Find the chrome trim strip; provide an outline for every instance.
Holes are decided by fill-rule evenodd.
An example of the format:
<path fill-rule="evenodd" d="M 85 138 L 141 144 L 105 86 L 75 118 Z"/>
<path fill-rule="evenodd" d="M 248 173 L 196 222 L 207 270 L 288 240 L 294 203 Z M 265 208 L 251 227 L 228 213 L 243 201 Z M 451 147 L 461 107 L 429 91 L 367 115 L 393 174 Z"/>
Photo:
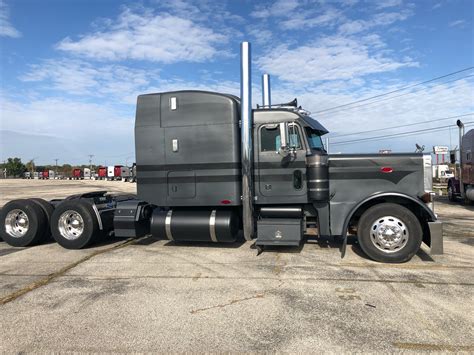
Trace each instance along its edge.
<path fill-rule="evenodd" d="M 312 182 L 316 183 L 330 181 L 327 179 L 311 179 L 307 181 Z"/>
<path fill-rule="evenodd" d="M 309 191 L 325 191 L 329 190 L 329 188 L 310 188 Z"/>
<path fill-rule="evenodd" d="M 96 215 L 98 221 L 99 229 L 102 230 L 103 230 L 103 226 L 100 214 L 98 209 L 96 205 L 94 204 L 92 204 L 92 207 Z"/>
<path fill-rule="evenodd" d="M 307 167 L 315 167 L 326 166 L 329 164 L 327 163 L 310 163 L 312 164 L 308 164 Z"/>
<path fill-rule="evenodd" d="M 171 210 L 169 210 L 166 216 L 165 221 L 165 230 L 167 238 L 172 241 L 174 240 L 171 231 L 171 219 L 173 211 Z"/>
<path fill-rule="evenodd" d="M 211 240 L 214 242 L 218 242 L 216 234 L 215 221 L 216 223 L 216 210 L 212 210 L 210 217 L 209 223 L 210 233 Z"/>

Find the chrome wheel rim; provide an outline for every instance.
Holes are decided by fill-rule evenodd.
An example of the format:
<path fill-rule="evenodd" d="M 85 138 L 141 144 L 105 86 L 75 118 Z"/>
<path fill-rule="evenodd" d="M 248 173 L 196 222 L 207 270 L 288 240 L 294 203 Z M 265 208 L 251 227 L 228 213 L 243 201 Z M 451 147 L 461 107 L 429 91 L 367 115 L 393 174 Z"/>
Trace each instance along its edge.
<path fill-rule="evenodd" d="M 5 229 L 6 233 L 15 238 L 20 238 L 24 236 L 28 232 L 29 226 L 29 220 L 27 214 L 23 210 L 15 209 L 7 213 L 5 220 Z"/>
<path fill-rule="evenodd" d="M 385 216 L 380 218 L 379 218 L 372 224 L 370 232 L 370 238 L 374 246 L 379 250 L 385 253 L 394 253 L 404 248 L 408 241 L 409 237 L 409 231 L 404 222 L 393 216 Z"/>
<path fill-rule="evenodd" d="M 77 212 L 73 210 L 69 210 L 62 213 L 59 218 L 58 224 L 58 228 L 61 235 L 65 238 L 69 240 L 74 240 L 78 238 L 83 234 L 84 230 L 84 222 L 82 216 Z"/>

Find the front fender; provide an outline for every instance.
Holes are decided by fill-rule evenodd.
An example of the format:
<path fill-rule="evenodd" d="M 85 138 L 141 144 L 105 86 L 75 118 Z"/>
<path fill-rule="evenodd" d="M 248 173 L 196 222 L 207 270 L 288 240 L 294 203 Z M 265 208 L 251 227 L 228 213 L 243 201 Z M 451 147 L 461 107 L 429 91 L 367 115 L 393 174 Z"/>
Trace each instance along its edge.
<path fill-rule="evenodd" d="M 350 212 L 346 217 L 344 222 L 342 235 L 343 237 L 343 243 L 341 249 L 341 257 L 342 259 L 345 255 L 347 244 L 347 234 L 350 220 L 359 208 L 366 203 L 379 198 L 390 197 L 395 197 L 404 199 L 415 203 L 419 206 L 426 212 L 429 217 L 430 222 L 433 222 L 437 220 L 437 218 L 433 211 L 427 207 L 427 205 L 418 199 L 412 196 L 397 192 L 383 192 L 385 193 L 380 193 L 369 196 L 359 202 Z"/>

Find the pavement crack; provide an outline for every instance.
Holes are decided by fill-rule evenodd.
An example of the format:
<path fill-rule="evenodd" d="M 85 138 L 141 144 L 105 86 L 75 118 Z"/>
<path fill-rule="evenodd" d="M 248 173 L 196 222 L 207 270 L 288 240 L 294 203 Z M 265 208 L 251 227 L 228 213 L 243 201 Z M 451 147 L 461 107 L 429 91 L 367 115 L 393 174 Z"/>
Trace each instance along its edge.
<path fill-rule="evenodd" d="M 63 275 L 72 269 L 96 256 L 115 250 L 123 248 L 135 243 L 143 238 L 139 238 L 137 239 L 128 239 L 124 242 L 114 246 L 107 248 L 95 251 L 88 255 L 83 257 L 75 262 L 68 265 L 55 272 L 48 275 L 37 281 L 33 282 L 18 290 L 12 293 L 0 298 L 0 305 L 4 305 L 15 300 L 24 295 L 32 291 L 41 287 L 49 284 L 50 282 Z"/>
<path fill-rule="evenodd" d="M 392 344 L 399 349 L 417 351 L 438 351 L 461 352 L 470 352 L 474 350 L 474 346 L 470 345 L 460 345 L 438 344 L 414 343 L 406 343 L 396 342 Z"/>
<path fill-rule="evenodd" d="M 231 301 L 228 303 L 215 305 L 213 306 L 203 308 L 192 310 L 189 312 L 192 314 L 196 314 L 196 313 L 205 311 L 217 308 L 223 308 L 239 303 L 255 299 L 263 298 L 265 294 L 261 293 L 253 296 L 239 299 L 235 299 Z"/>

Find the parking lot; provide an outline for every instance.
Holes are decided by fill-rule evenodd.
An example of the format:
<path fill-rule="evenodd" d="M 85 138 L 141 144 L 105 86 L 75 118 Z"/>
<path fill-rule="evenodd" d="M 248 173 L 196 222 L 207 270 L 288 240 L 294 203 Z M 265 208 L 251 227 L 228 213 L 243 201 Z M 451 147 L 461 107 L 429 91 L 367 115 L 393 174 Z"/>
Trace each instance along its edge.
<path fill-rule="evenodd" d="M 0 352 L 132 352 L 276 351 L 289 352 L 352 352 L 359 351 L 420 352 L 424 351 L 473 353 L 474 349 L 473 328 L 474 323 L 473 292 L 474 208 L 441 200 L 436 204 L 436 212 L 444 222 L 445 254 L 431 257 L 425 248 L 406 264 L 380 264 L 367 259 L 352 239 L 345 259 L 340 258 L 339 244 L 331 239 L 310 239 L 300 248 L 271 249 L 258 256 L 251 242 L 228 245 L 204 244 L 180 244 L 146 237 L 135 240 L 115 240 L 83 250 L 66 250 L 54 243 L 27 248 L 13 248 L 0 241 Z M 131 183 L 99 181 L 0 180 L 0 207 L 10 199 L 29 197 L 58 198 L 83 191 L 100 190 L 133 193 L 137 185 Z"/>

